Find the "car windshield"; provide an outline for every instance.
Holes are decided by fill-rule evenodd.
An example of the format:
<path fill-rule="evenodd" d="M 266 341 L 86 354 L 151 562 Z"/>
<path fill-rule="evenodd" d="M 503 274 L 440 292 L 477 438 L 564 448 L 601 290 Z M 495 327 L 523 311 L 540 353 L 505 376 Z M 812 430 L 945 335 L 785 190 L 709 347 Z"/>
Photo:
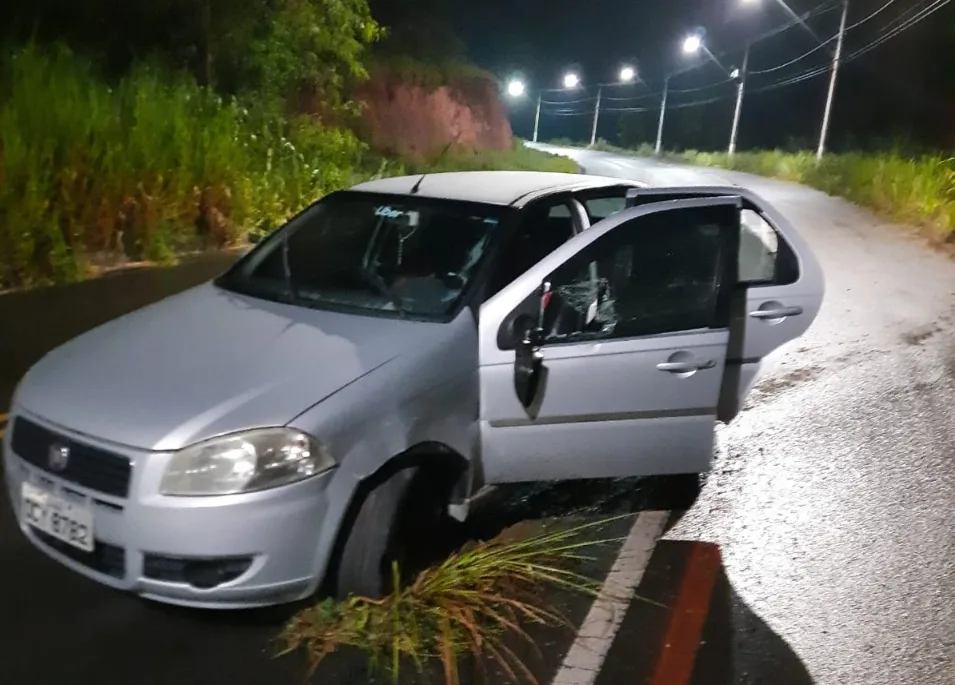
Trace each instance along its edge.
<path fill-rule="evenodd" d="M 494 206 L 400 195 L 390 196 L 342 191 L 311 206 L 273 234 L 217 282 L 220 287 L 247 295 L 307 306 L 432 320 L 443 319 L 454 312 L 497 235 L 504 209 Z"/>

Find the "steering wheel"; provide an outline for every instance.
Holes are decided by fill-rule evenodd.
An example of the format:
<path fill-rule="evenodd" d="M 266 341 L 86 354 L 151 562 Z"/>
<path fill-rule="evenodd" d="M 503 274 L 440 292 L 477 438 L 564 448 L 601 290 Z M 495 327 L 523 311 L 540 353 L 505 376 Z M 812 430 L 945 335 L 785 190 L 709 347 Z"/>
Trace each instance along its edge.
<path fill-rule="evenodd" d="M 463 290 L 467 282 L 466 278 L 459 273 L 451 272 L 447 272 L 440 277 L 440 279 L 447 288 L 451 290 Z"/>

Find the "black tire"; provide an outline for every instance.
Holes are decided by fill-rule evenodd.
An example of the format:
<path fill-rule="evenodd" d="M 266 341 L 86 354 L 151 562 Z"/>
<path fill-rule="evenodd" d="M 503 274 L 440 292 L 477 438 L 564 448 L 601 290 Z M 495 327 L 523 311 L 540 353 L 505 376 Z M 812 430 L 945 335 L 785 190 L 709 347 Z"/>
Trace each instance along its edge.
<path fill-rule="evenodd" d="M 343 599 L 351 595 L 379 598 L 389 594 L 393 589 L 392 563 L 397 562 L 401 573 L 400 582 L 408 582 L 422 567 L 427 550 L 417 543 L 435 542 L 432 533 L 442 525 L 445 512 L 433 486 L 429 488 L 424 472 L 420 468 L 412 467 L 395 472 L 371 490 L 360 504 L 357 514 L 348 530 L 337 568 L 334 587 L 336 599 Z"/>

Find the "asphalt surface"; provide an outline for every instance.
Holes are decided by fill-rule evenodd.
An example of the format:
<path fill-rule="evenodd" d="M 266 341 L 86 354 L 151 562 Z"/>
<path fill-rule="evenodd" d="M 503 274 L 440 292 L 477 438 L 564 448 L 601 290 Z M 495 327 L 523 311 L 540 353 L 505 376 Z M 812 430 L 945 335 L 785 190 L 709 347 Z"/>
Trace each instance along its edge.
<path fill-rule="evenodd" d="M 730 172 L 697 169 L 594 152 L 568 151 L 590 173 L 636 178 L 656 185 L 738 183 L 757 191 L 790 218 L 813 245 L 827 274 L 827 298 L 817 322 L 756 391 L 749 406 L 731 427 L 720 430 L 716 466 L 699 496 L 685 480 L 575 484 L 512 489 L 489 503 L 473 531 L 484 536 L 518 520 L 545 521 L 570 515 L 587 518 L 648 509 L 673 510 L 670 526 L 655 551 L 637 593 L 653 602 L 635 601 L 628 610 L 596 684 L 633 683 L 669 685 L 717 683 L 917 685 L 955 682 L 955 540 L 948 522 L 954 499 L 952 301 L 955 294 L 955 264 L 903 232 L 844 202 L 801 187 Z M 297 659 L 273 659 L 268 651 L 282 614 L 212 614 L 170 609 L 107 590 L 57 566 L 27 546 L 4 503 L 0 509 L 0 612 L 7 637 L 0 644 L 0 683 L 14 685 L 78 682 L 125 685 L 222 683 L 276 685 L 302 682 L 302 665 Z M 0 414 L 19 375 L 46 350 L 92 326 L 216 275 L 230 259 L 216 256 L 176 268 L 133 272 L 73 286 L 0 297 Z M 555 671 L 574 634 L 567 630 L 534 632 L 541 648 L 533 667 L 543 685 Z M 316 683 L 366 682 L 358 660 L 346 654 L 317 675 Z M 582 618 L 587 602 L 555 596 L 574 624 Z M 599 575 L 608 568 L 615 550 L 601 550 L 587 569 Z M 694 648 L 685 655 L 667 650 L 688 636 Z M 687 626 L 698 621 L 699 637 Z"/>
<path fill-rule="evenodd" d="M 888 225 L 849 203 L 803 187 L 722 170 L 707 170 L 593 152 L 569 151 L 588 173 L 630 178 L 658 185 L 699 184 L 739 184 L 754 190 L 781 210 L 807 238 L 821 261 L 827 280 L 826 300 L 816 322 L 754 394 L 748 410 L 720 434 L 720 456 L 696 504 L 666 536 L 670 540 L 696 540 L 719 544 L 737 619 L 729 643 L 737 683 L 782 682 L 802 664 L 803 683 L 893 685 L 955 682 L 955 540 L 951 524 L 955 501 L 955 392 L 953 354 L 955 263 L 896 226 Z M 756 618 L 772 630 L 747 631 Z"/>

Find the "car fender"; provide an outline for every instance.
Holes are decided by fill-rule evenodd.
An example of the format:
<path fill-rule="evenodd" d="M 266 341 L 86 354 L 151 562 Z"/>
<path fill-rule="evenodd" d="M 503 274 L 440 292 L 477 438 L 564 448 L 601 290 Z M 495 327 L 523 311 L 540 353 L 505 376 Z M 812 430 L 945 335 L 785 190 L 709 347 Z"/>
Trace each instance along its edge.
<path fill-rule="evenodd" d="M 477 330 L 471 311 L 465 310 L 453 321 L 437 328 L 433 341 L 423 349 L 403 352 L 390 362 L 342 389 L 294 419 L 289 425 L 315 436 L 328 448 L 338 465 L 326 491 L 327 511 L 324 521 L 317 525 L 314 564 L 316 579 L 324 578 L 343 524 L 360 486 L 375 474 L 405 458 L 422 446 L 434 446 L 438 456 L 473 464 L 478 448 L 478 412 L 479 392 L 477 358 Z"/>

